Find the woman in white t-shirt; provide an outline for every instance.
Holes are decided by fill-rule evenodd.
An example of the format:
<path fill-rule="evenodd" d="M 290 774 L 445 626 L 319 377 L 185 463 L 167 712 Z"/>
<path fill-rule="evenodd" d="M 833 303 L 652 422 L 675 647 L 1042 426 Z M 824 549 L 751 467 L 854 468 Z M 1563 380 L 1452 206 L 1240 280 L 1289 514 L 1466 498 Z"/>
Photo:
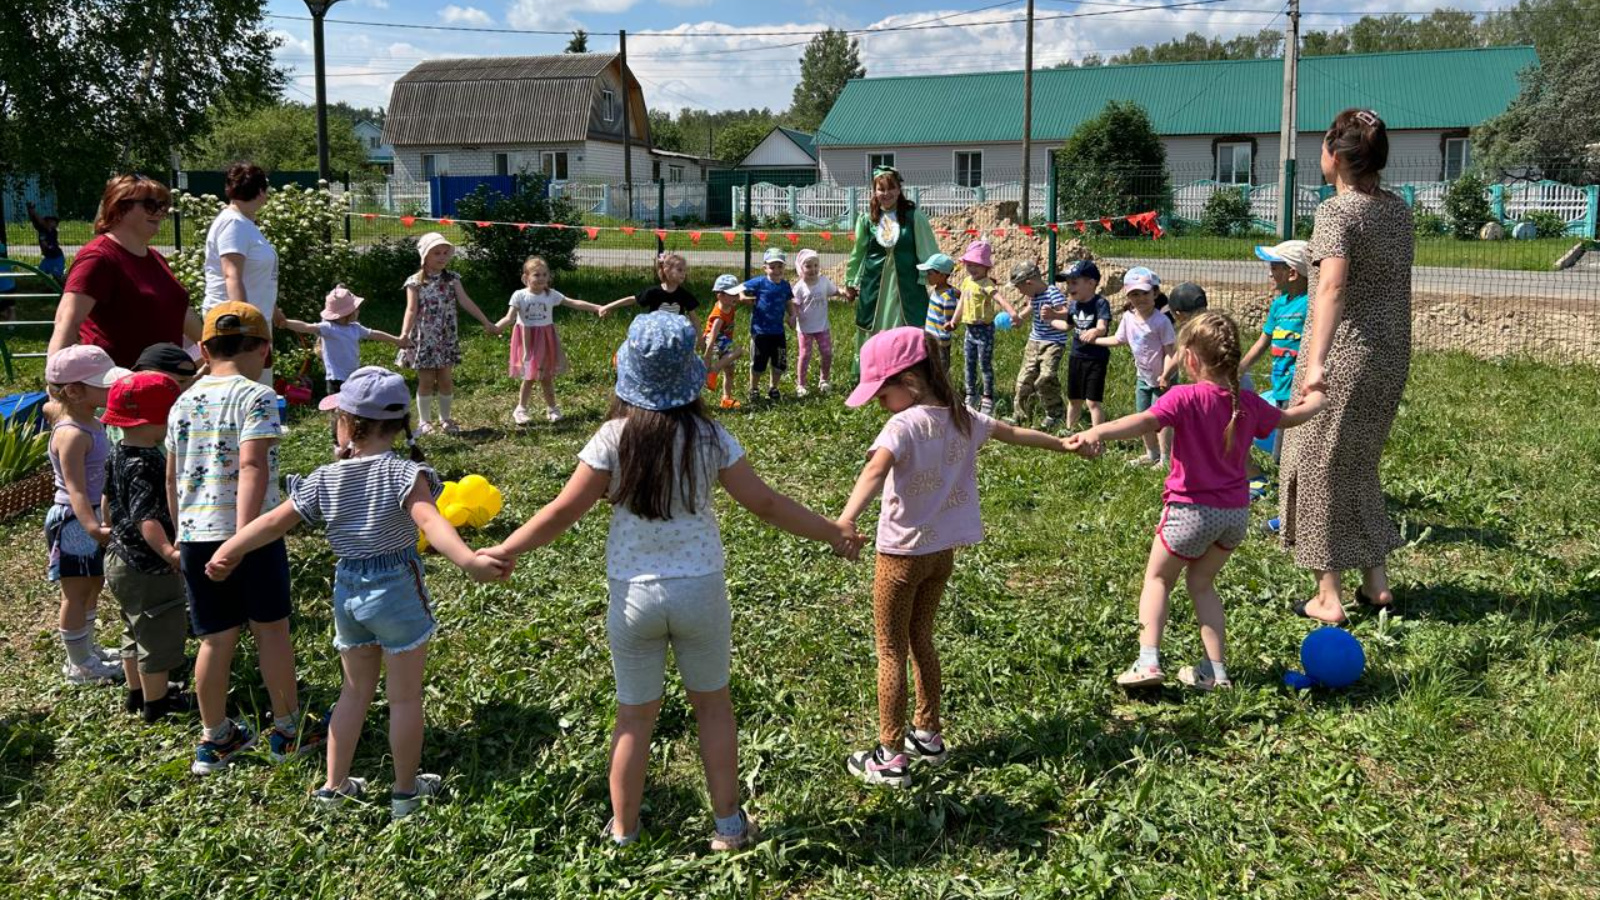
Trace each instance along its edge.
<path fill-rule="evenodd" d="M 226 301 L 246 302 L 257 308 L 274 327 L 283 325 L 284 316 L 277 306 L 278 284 L 278 253 L 256 224 L 257 213 L 267 201 L 269 188 L 265 171 L 251 163 L 236 163 L 226 173 L 225 192 L 229 202 L 211 223 L 207 233 L 204 264 L 205 290 L 202 313 Z M 260 381 L 269 387 L 275 382 L 270 364 L 263 372 Z"/>

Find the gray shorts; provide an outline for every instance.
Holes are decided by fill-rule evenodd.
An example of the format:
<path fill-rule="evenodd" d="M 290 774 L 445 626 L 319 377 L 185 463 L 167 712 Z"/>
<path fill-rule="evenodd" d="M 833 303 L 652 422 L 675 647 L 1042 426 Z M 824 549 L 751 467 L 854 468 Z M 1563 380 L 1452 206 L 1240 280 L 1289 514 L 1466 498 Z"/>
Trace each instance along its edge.
<path fill-rule="evenodd" d="M 158 574 L 149 574 L 129 566 L 114 551 L 105 554 L 105 568 L 108 585 L 119 605 L 124 632 L 120 650 L 121 658 L 137 660 L 138 670 L 146 674 L 171 671 L 182 667 L 189 622 L 187 595 L 183 578 L 176 570 Z"/>
<path fill-rule="evenodd" d="M 1200 558 L 1214 545 L 1230 552 L 1242 543 L 1248 532 L 1250 513 L 1249 507 L 1222 508 L 1186 503 L 1168 503 L 1165 508 L 1157 532 L 1158 537 L 1169 552 L 1182 559 L 1191 561 Z"/>
<path fill-rule="evenodd" d="M 667 647 L 670 642 L 685 689 L 698 692 L 715 691 L 729 683 L 731 648 L 731 612 L 723 572 L 708 575 L 634 582 L 611 579 L 609 585 L 610 600 L 607 625 L 618 703 L 634 705 L 655 702 L 663 695 Z"/>

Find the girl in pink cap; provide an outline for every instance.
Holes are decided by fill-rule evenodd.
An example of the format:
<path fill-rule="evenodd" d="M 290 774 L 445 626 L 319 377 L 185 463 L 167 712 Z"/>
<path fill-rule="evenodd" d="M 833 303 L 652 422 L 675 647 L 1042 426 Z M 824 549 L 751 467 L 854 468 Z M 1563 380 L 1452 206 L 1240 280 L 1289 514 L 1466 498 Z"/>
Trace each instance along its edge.
<path fill-rule="evenodd" d="M 993 363 L 996 305 L 1014 320 L 1018 313 L 997 291 L 996 286 L 989 276 L 993 267 L 992 250 L 988 241 L 977 240 L 970 243 L 960 261 L 968 276 L 960 284 L 961 303 L 958 314 L 960 324 L 966 328 L 963 345 L 965 362 L 965 388 L 967 405 L 986 414 L 993 413 L 995 380 Z"/>
<path fill-rule="evenodd" d="M 793 286 L 793 309 L 800 335 L 796 374 L 796 394 L 803 397 L 809 393 L 806 384 L 808 368 L 813 352 L 819 356 L 819 374 L 818 389 L 825 394 L 830 390 L 832 347 L 828 308 L 829 301 L 840 293 L 831 280 L 821 275 L 820 259 L 816 251 L 808 248 L 800 251 L 796 258 L 796 265 L 801 277 Z"/>
<path fill-rule="evenodd" d="M 324 308 L 319 321 L 314 323 L 291 319 L 285 320 L 284 327 L 292 331 L 313 336 L 318 339 L 318 349 L 324 365 L 325 393 L 330 396 L 339 393 L 345 380 L 360 366 L 359 341 L 366 339 L 381 340 L 403 349 L 413 346 L 409 339 L 364 326 L 357 321 L 364 299 L 340 284 L 326 295 Z"/>
<path fill-rule="evenodd" d="M 936 338 L 917 327 L 897 327 L 874 336 L 861 347 L 861 382 L 845 402 L 855 408 L 875 399 L 891 416 L 875 441 L 839 521 L 849 531 L 872 498 L 882 492 L 873 596 L 878 664 L 879 741 L 876 747 L 854 753 L 847 761 L 848 770 L 869 784 L 908 787 L 912 759 L 936 767 L 949 759 L 940 724 L 940 662 L 933 644 L 934 617 L 952 571 L 955 548 L 974 544 L 984 538 L 975 474 L 977 450 L 991 436 L 1006 443 L 1066 452 L 1065 440 L 1008 424 L 967 408 L 957 397 L 943 368 L 930 362 L 937 358 Z M 918 701 L 912 730 L 906 729 L 906 664 L 909 648 Z"/>

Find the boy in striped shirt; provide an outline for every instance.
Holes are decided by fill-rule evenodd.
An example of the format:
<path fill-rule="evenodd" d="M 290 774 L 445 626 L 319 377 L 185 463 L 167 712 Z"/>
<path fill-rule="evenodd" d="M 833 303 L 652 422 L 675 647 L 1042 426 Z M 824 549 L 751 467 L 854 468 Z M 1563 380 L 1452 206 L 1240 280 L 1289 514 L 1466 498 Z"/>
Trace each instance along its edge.
<path fill-rule="evenodd" d="M 943 253 L 935 253 L 915 268 L 926 273 L 929 290 L 929 301 L 925 322 L 925 331 L 936 339 L 939 353 L 939 363 L 948 371 L 950 365 L 952 337 L 960 319 L 960 293 L 950 284 L 950 276 L 954 273 L 955 263 L 953 258 Z"/>

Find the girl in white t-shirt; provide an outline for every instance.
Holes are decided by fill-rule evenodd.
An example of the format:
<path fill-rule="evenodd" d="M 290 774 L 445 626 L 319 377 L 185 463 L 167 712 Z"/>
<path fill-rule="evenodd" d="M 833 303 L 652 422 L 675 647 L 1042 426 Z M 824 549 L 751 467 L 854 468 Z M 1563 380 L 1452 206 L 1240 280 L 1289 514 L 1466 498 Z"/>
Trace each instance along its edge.
<path fill-rule="evenodd" d="M 731 615 L 724 572 L 724 554 L 712 501 L 712 484 L 720 483 L 734 499 L 764 521 L 797 535 L 829 544 L 837 554 L 854 560 L 862 541 L 853 528 L 830 521 L 772 489 L 755 473 L 735 438 L 707 415 L 701 397 L 707 370 L 697 351 L 696 328 L 683 315 L 661 310 L 636 317 L 618 354 L 615 395 L 607 420 L 580 453 L 578 467 L 560 494 L 499 546 L 479 551 L 509 564 L 515 556 L 554 541 L 604 497 L 613 505 L 606 553 L 610 600 L 607 626 L 618 704 L 610 757 L 611 818 L 604 833 L 619 846 L 636 840 L 653 728 L 661 706 L 667 646 L 669 642 L 695 715 L 715 822 L 712 850 L 738 850 L 756 838 L 756 826 L 739 804 L 736 731 L 730 697 Z"/>
<path fill-rule="evenodd" d="M 554 326 L 553 309 L 564 305 L 600 315 L 601 306 L 567 297 L 551 288 L 552 274 L 547 262 L 542 257 L 532 256 L 525 261 L 522 274 L 525 289 L 515 292 L 510 299 L 506 313 L 495 326 L 502 330 L 515 319 L 511 335 L 509 375 L 521 380 L 518 403 L 513 412 L 514 423 L 527 425 L 530 419 L 527 408 L 534 381 L 540 383 L 547 408 L 546 417 L 552 424 L 562 418 L 554 394 L 554 378 L 568 370 L 568 363 Z"/>
<path fill-rule="evenodd" d="M 819 391 L 829 392 L 832 360 L 832 347 L 828 308 L 829 300 L 841 293 L 830 280 L 820 274 L 820 260 L 815 250 L 806 249 L 800 251 L 797 257 L 797 267 L 801 277 L 793 286 L 793 310 L 800 336 L 800 343 L 796 371 L 796 392 L 798 396 L 806 396 L 808 392 L 806 385 L 807 373 L 812 352 L 819 355 Z"/>

